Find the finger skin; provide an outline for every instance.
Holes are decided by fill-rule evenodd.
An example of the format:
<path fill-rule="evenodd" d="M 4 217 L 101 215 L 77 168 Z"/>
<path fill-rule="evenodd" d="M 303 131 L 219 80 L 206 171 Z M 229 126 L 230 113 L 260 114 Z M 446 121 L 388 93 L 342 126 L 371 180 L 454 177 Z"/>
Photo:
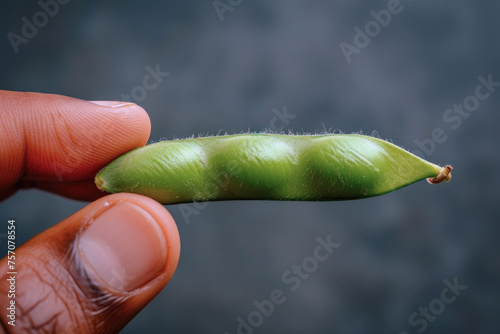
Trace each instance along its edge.
<path fill-rule="evenodd" d="M 139 195 L 125 194 L 116 194 L 99 199 L 55 226 L 43 232 L 15 250 L 17 271 L 16 282 L 16 302 L 17 310 L 15 327 L 8 326 L 5 312 L 0 312 L 0 317 L 3 327 L 14 332 L 33 331 L 33 329 L 62 333 L 78 332 L 83 333 L 115 333 L 121 329 L 164 288 L 172 276 L 178 263 L 180 248 L 179 234 L 172 218 L 165 208 L 155 201 Z M 160 274 L 141 287 L 129 292 L 108 291 L 92 280 L 82 265 L 78 253 L 75 249 L 75 241 L 92 219 L 111 206 L 124 201 L 140 206 L 158 221 L 162 221 L 161 228 L 167 240 L 167 258 L 165 266 Z M 9 288 L 7 280 L 8 276 L 7 258 L 3 258 L 0 262 L 1 281 L 0 286 L 0 305 L 8 305 L 7 296 Z"/>
<path fill-rule="evenodd" d="M 90 180 L 82 180 L 84 181 L 62 182 L 40 181 L 28 181 L 26 186 L 22 180 L 20 186 L 22 187 L 37 188 L 42 190 L 60 195 L 64 197 L 77 200 L 90 201 L 106 196 L 108 194 L 99 190 L 95 185 L 94 181 Z"/>
<path fill-rule="evenodd" d="M 43 180 L 43 188 L 47 190 L 62 193 L 68 192 L 67 187 L 62 187 L 57 183 L 91 180 L 98 171 L 109 162 L 120 155 L 135 148 L 145 145 L 149 137 L 151 127 L 149 117 L 143 109 L 133 104 L 123 104 L 119 107 L 105 106 L 69 97 L 49 94 L 12 92 L 0 90 L 0 164 L 0 198 L 6 198 L 17 190 L 19 181 L 34 181 L 29 185 L 36 186 Z M 82 199 L 90 198 L 88 191 L 81 194 Z M 76 193 L 71 196 L 77 199 L 80 194 Z M 54 184 L 53 188 L 49 183 Z"/>

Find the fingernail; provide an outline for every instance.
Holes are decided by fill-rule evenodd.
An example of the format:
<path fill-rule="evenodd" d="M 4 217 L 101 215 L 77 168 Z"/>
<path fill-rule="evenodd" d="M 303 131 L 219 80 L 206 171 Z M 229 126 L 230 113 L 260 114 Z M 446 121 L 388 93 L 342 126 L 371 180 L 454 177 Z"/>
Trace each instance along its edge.
<path fill-rule="evenodd" d="M 98 216 L 82 234 L 77 241 L 77 245 L 82 264 L 91 278 L 95 280 L 102 286 L 112 290 L 125 291 L 130 291 L 144 285 L 163 271 L 167 257 L 167 245 L 165 235 L 158 222 L 144 209 L 134 204 L 127 202 L 121 202 L 114 205 Z"/>
<path fill-rule="evenodd" d="M 101 106 L 104 106 L 116 108 L 127 106 L 132 106 L 137 105 L 131 102 L 112 101 L 111 101 L 87 101 Z"/>

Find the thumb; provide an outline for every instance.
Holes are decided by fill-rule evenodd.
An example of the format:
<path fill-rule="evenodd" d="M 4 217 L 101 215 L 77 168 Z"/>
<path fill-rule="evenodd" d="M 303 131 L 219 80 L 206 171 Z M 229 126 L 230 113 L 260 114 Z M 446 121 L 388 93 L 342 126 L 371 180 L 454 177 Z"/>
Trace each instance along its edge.
<path fill-rule="evenodd" d="M 0 313 L 0 318 L 4 329 L 15 332 L 28 332 L 32 331 L 66 333 L 114 333 L 121 329 L 160 292 L 173 275 L 179 259 L 180 245 L 178 230 L 173 219 L 163 206 L 149 198 L 131 194 L 115 194 L 99 199 L 55 226 L 43 232 L 15 250 L 14 269 L 9 266 L 13 264 L 4 257 L 0 262 L 1 281 L 0 286 L 0 304 L 8 306 L 15 302 L 14 317 L 12 311 Z M 15 328 L 10 322 L 14 319 Z"/>

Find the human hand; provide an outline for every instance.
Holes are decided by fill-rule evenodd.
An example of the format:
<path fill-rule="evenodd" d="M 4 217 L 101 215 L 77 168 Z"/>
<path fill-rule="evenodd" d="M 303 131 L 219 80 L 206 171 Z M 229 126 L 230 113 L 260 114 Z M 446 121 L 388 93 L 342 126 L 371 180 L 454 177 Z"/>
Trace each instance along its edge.
<path fill-rule="evenodd" d="M 106 164 L 118 156 L 134 148 L 145 145 L 150 133 L 150 121 L 144 110 L 132 103 L 108 102 L 89 102 L 57 95 L 0 91 L 0 199 L 5 199 L 21 188 L 34 187 L 75 199 L 95 201 L 61 222 L 38 235 L 15 250 L 16 264 L 15 327 L 11 326 L 4 307 L 0 317 L 4 332 L 110 333 L 119 331 L 163 289 L 173 275 L 179 259 L 180 241 L 175 222 L 163 206 L 149 198 L 132 194 L 119 194 L 104 196 L 94 185 L 93 176 Z M 8 298 L 9 286 L 8 263 L 6 257 L 0 261 L 0 306 L 7 307 L 12 300 Z"/>

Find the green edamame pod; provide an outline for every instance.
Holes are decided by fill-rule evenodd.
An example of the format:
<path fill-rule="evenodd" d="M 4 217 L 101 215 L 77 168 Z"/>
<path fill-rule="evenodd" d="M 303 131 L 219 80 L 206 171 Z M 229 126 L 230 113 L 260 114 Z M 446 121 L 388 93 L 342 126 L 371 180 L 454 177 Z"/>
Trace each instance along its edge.
<path fill-rule="evenodd" d="M 432 184 L 451 179 L 451 166 L 441 167 L 426 161 L 386 141 L 363 135 L 289 135 L 267 134 L 245 134 L 166 141 L 145 146 L 126 153 L 110 163 L 96 175 L 95 182 L 99 189 L 110 193 L 128 192 L 146 195 L 164 204 L 172 204 L 189 202 L 245 199 L 262 200 L 295 200 L 318 201 L 358 199 L 385 194 L 425 178 Z"/>

